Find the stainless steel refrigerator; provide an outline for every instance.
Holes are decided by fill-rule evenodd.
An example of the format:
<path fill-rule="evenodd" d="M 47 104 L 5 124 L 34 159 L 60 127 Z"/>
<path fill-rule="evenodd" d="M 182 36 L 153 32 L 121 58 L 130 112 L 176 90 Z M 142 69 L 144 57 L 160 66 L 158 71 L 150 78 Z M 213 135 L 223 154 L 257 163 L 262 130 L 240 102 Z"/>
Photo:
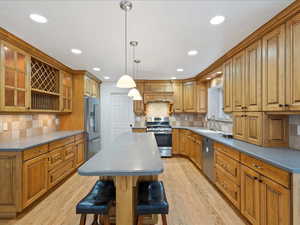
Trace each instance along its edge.
<path fill-rule="evenodd" d="M 86 160 L 90 158 L 94 155 L 101 150 L 100 128 L 100 100 L 96 98 L 88 97 L 84 97 L 85 115 L 85 129 L 87 136 L 87 143 Z"/>

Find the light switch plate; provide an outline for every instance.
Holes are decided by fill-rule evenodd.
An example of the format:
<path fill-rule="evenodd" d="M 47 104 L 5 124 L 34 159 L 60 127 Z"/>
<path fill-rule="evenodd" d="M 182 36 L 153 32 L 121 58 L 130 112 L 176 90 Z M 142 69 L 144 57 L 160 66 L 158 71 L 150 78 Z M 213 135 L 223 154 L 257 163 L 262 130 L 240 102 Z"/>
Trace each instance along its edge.
<path fill-rule="evenodd" d="M 297 135 L 300 136 L 300 125 L 297 125 Z"/>

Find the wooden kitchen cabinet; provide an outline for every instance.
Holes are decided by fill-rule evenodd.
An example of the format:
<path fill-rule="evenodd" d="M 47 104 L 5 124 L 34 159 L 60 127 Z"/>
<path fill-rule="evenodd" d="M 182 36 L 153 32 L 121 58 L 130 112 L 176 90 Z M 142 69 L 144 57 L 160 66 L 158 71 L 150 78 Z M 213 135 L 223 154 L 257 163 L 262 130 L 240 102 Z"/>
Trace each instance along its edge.
<path fill-rule="evenodd" d="M 144 82 L 142 81 L 135 81 L 136 83 L 136 87 L 139 91 L 143 99 L 143 100 L 139 101 L 133 101 L 133 109 L 135 114 L 139 116 L 144 115 L 145 111 L 144 105 Z"/>
<path fill-rule="evenodd" d="M 183 98 L 184 112 L 195 112 L 197 111 L 196 106 L 196 99 L 197 94 L 196 91 L 196 82 L 194 81 L 183 82 Z"/>
<path fill-rule="evenodd" d="M 223 68 L 224 84 L 224 112 L 231 113 L 233 110 L 233 93 L 232 74 L 232 59 L 229 60 L 223 64 Z"/>
<path fill-rule="evenodd" d="M 233 105 L 233 111 L 244 111 L 246 106 L 245 101 L 245 94 L 246 96 L 245 89 L 245 85 L 246 87 L 245 80 L 245 52 L 243 51 L 232 58 L 232 87 L 233 99 L 232 97 Z M 226 83 L 226 79 L 225 77 L 225 81 Z"/>
<path fill-rule="evenodd" d="M 203 113 L 203 114 L 207 113 L 208 95 L 208 91 L 207 82 L 203 82 L 197 81 L 196 91 L 197 95 L 196 104 L 197 109 L 197 113 Z"/>
<path fill-rule="evenodd" d="M 241 166 L 241 211 L 244 216 L 254 225 L 290 225 L 290 201 L 290 190 L 286 188 L 266 177 L 245 166 Z"/>
<path fill-rule="evenodd" d="M 172 129 L 172 150 L 173 154 L 180 154 L 180 138 L 181 140 L 180 133 L 180 129 Z"/>
<path fill-rule="evenodd" d="M 260 215 L 261 211 L 260 206 L 261 208 L 260 201 L 260 191 L 259 174 L 245 166 L 242 165 L 241 168 L 241 213 L 250 221 L 252 225 L 260 225 Z"/>
<path fill-rule="evenodd" d="M 261 111 L 262 109 L 262 56 L 261 39 L 253 44 L 246 48 L 245 53 L 245 62 L 244 85 L 244 89 L 245 95 L 244 93 L 245 101 L 245 110 L 248 111 Z"/>
<path fill-rule="evenodd" d="M 299 13 L 288 21 L 286 25 L 286 82 L 286 101 L 285 103 L 287 107 L 286 109 L 290 111 L 300 111 L 300 79 L 299 75 L 300 71 L 300 66 L 299 62 L 300 58 L 300 15 Z"/>
<path fill-rule="evenodd" d="M 174 107 L 173 105 L 174 111 L 175 113 L 179 113 L 183 112 L 183 86 L 181 81 L 173 81 L 173 89 L 174 95 L 173 93 L 174 103 Z"/>
<path fill-rule="evenodd" d="M 263 45 L 262 50 L 262 72 L 263 80 L 263 111 L 284 111 L 285 109 L 285 61 L 285 25 L 283 24 L 268 34 L 263 37 L 262 41 Z"/>
<path fill-rule="evenodd" d="M 62 101 L 61 99 L 62 107 L 62 111 L 65 112 L 72 112 L 72 75 L 68 74 L 69 73 L 62 72 L 61 77 L 62 75 Z"/>
<path fill-rule="evenodd" d="M 48 174 L 48 158 L 47 154 L 43 154 L 43 155 L 27 161 L 23 163 L 23 208 L 27 207 L 29 205 L 41 196 L 46 193 L 48 188 L 47 184 Z"/>
<path fill-rule="evenodd" d="M 28 91 L 28 87 L 29 71 L 28 73 L 29 65 L 29 56 L 23 51 L 15 47 L 4 42 L 2 42 L 1 47 L 1 62 L 0 67 L 2 68 L 1 73 L 1 82 L 0 80 L 1 88 L 1 111 L 26 111 L 28 106 L 28 97 L 29 99 Z"/>
<path fill-rule="evenodd" d="M 234 113 L 233 126 L 234 124 L 233 128 L 234 138 L 241 140 L 247 141 L 246 126 L 246 117 L 245 113 L 241 112 L 236 112 Z"/>
<path fill-rule="evenodd" d="M 97 81 L 87 76 L 85 76 L 84 81 L 84 85 L 85 89 L 84 91 L 84 95 L 97 98 L 99 97 L 99 85 Z"/>
<path fill-rule="evenodd" d="M 85 160 L 85 148 L 84 141 L 82 141 L 80 142 L 75 145 L 76 159 L 76 167 L 78 167 L 83 164 L 83 163 Z"/>
<path fill-rule="evenodd" d="M 145 93 L 154 92 L 173 92 L 173 85 L 171 81 L 157 80 L 149 80 L 144 82 L 144 91 Z"/>

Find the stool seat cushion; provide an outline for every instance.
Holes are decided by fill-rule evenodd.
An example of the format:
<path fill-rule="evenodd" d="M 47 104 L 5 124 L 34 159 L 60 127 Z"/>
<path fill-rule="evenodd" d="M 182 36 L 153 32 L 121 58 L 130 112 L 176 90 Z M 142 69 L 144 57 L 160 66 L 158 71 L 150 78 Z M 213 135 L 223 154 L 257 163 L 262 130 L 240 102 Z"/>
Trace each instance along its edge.
<path fill-rule="evenodd" d="M 153 181 L 149 182 L 140 182 L 138 188 L 138 201 L 136 209 L 137 213 L 137 215 L 158 214 L 168 214 L 169 208 L 163 184 L 161 181 Z"/>
<path fill-rule="evenodd" d="M 86 197 L 84 198 L 77 204 L 76 209 L 76 213 L 79 214 L 107 214 L 108 212 L 110 203 L 115 199 L 115 190 L 114 185 L 112 181 L 97 181 L 92 190 L 88 193 Z"/>

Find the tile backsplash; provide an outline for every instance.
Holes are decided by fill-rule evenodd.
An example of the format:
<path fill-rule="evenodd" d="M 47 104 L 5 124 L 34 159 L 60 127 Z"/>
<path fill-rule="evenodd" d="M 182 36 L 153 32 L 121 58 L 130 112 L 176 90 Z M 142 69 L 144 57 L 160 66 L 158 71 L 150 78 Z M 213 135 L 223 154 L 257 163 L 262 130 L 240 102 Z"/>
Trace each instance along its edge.
<path fill-rule="evenodd" d="M 291 115 L 293 116 L 289 116 L 289 144 L 290 148 L 296 149 L 300 150 L 300 135 L 297 135 L 297 127 L 300 126 L 300 115 Z"/>
<path fill-rule="evenodd" d="M 0 115 L 0 141 L 14 140 L 26 137 L 35 136 L 53 132 L 57 130 L 59 125 L 59 120 L 56 115 L 50 114 L 43 114 L 23 115 L 19 115 Z"/>

